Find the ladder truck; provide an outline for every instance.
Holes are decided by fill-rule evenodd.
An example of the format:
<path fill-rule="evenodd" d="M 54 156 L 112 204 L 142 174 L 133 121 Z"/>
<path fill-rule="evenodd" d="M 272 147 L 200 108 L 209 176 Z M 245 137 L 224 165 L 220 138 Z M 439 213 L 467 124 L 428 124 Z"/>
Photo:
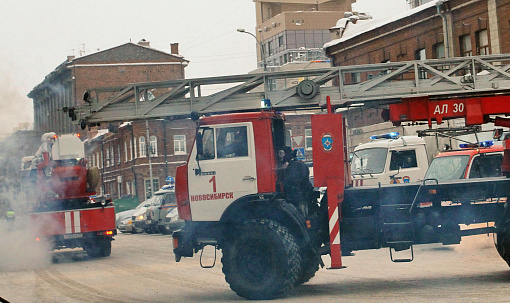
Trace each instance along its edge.
<path fill-rule="evenodd" d="M 105 257 L 111 255 L 111 243 L 116 232 L 114 207 L 111 199 L 91 198 L 96 194 L 94 190 L 99 180 L 99 172 L 96 166 L 88 168 L 85 156 L 84 144 L 77 134 L 66 134 L 58 135 L 53 132 L 42 134 L 40 147 L 35 156 L 23 157 L 21 165 L 21 187 L 27 204 L 32 206 L 29 216 L 29 233 L 48 250 L 82 247 L 90 257 Z"/>
<path fill-rule="evenodd" d="M 282 296 L 289 290 L 310 280 L 323 264 L 321 255 L 330 255 L 330 268 L 339 269 L 345 266 L 342 257 L 358 250 L 387 248 L 393 262 L 410 262 L 414 259 L 413 245 L 433 243 L 458 244 L 464 236 L 495 233 L 496 247 L 502 258 L 510 265 L 510 211 L 506 199 L 510 194 L 510 179 L 504 177 L 443 181 L 432 179 L 418 183 L 390 184 L 356 187 L 350 184 L 345 125 L 342 109 L 354 106 L 379 107 L 390 109 L 383 114 L 395 124 L 425 121 L 430 125 L 454 118 L 465 118 L 466 126 L 490 122 L 510 128 L 510 121 L 497 115 L 510 113 L 510 55 L 496 55 L 341 67 L 316 70 L 295 71 L 136 84 L 115 92 L 91 91 L 86 94 L 88 105 L 74 109 L 69 113 L 83 128 L 105 122 L 170 116 L 176 118 L 191 117 L 196 123 L 196 138 L 186 164 L 176 168 L 176 196 L 179 215 L 186 225 L 172 235 L 176 262 L 183 257 L 192 257 L 209 244 L 222 252 L 222 269 L 229 287 L 240 296 L 249 299 L 269 299 Z M 317 109 L 317 113 L 311 116 L 314 178 L 315 186 L 328 188 L 321 199 L 305 184 L 307 170 L 296 160 L 287 167 L 283 181 L 277 178 L 277 151 L 285 142 L 285 115 L 280 111 Z M 202 86 L 227 83 L 234 87 L 206 96 L 201 95 Z M 348 79 L 352 73 L 380 75 L 361 83 L 351 84 Z M 510 141 L 507 139 L 502 168 L 503 173 L 510 173 Z M 140 102 L 142 96 L 152 89 L 159 93 L 149 102 Z M 297 79 L 302 79 L 297 86 L 289 85 Z M 483 227 L 471 227 L 478 223 L 488 223 Z"/>

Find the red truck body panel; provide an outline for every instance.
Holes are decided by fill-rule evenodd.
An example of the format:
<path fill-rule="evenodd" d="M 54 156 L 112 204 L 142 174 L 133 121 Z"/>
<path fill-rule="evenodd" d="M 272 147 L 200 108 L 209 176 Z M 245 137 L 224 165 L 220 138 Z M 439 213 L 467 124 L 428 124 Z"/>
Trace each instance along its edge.
<path fill-rule="evenodd" d="M 115 211 L 114 206 L 108 206 L 106 207 L 57 211 L 34 213 L 30 213 L 30 226 L 37 236 L 43 237 L 80 233 L 98 232 L 101 231 L 115 230 Z"/>

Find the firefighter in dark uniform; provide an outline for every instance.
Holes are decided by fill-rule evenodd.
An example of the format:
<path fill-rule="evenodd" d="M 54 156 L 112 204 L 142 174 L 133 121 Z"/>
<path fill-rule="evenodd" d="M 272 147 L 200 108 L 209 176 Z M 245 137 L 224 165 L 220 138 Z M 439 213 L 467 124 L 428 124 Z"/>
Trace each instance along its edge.
<path fill-rule="evenodd" d="M 296 159 L 296 155 L 297 149 L 292 152 L 292 158 L 288 164 L 283 177 L 283 185 L 284 191 L 287 201 L 293 204 L 306 216 L 307 205 L 312 201 L 313 195 L 313 186 L 309 180 L 309 167 L 304 163 Z"/>

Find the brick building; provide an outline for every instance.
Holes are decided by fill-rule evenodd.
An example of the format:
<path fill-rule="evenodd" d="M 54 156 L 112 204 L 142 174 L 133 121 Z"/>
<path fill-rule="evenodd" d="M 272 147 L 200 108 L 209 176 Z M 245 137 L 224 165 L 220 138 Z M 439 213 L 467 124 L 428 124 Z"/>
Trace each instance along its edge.
<path fill-rule="evenodd" d="M 86 140 L 87 153 L 89 165 L 100 168 L 101 176 L 99 192 L 117 199 L 127 196 L 137 196 L 140 202 L 151 196 L 152 190 L 150 175 L 152 169 L 153 186 L 156 190 L 165 184 L 166 176 L 175 176 L 176 167 L 184 163 L 187 159 L 187 155 L 190 150 L 195 130 L 194 123 L 189 119 L 178 120 L 154 119 L 155 120 L 126 122 L 109 130 L 100 130 L 97 136 Z"/>
<path fill-rule="evenodd" d="M 186 160 L 194 127 L 190 121 L 150 120 L 147 128 L 145 121 L 139 121 L 120 124 L 102 125 L 100 129 L 83 130 L 78 126 L 73 124 L 62 108 L 84 105 L 82 98 L 84 92 L 90 89 L 111 90 L 132 83 L 167 81 L 185 78 L 184 68 L 190 63 L 178 54 L 178 43 L 171 44 L 171 54 L 150 47 L 149 42 L 142 40 L 137 44 L 129 43 L 77 58 L 69 57 L 28 94 L 34 101 L 34 130 L 38 133 L 53 131 L 58 134 L 76 132 L 82 133 L 85 140 L 88 165 L 100 167 L 101 179 L 97 189 L 98 193 L 111 195 L 115 200 L 124 196 L 135 196 L 142 202 L 151 192 L 150 171 L 152 170 L 154 188 L 158 189 L 164 182 L 167 176 L 174 174 L 176 166 Z M 149 145 L 151 153 L 150 162 L 147 154 Z M 155 97 L 160 92 L 153 91 Z"/>
<path fill-rule="evenodd" d="M 86 90 L 92 88 L 107 88 L 123 86 L 129 83 L 164 81 L 184 78 L 184 69 L 189 62 L 178 55 L 178 44 L 171 44 L 172 54 L 164 52 L 149 47 L 149 42 L 142 40 L 137 44 L 129 43 L 77 58 L 70 56 L 52 72 L 27 95 L 33 100 L 34 112 L 34 131 L 42 133 L 52 131 L 59 133 L 68 133 L 80 131 L 78 127 L 72 124 L 70 117 L 61 109 L 68 107 L 84 105 L 82 97 Z"/>
<path fill-rule="evenodd" d="M 386 20 L 359 20 L 354 24 L 350 22 L 341 38 L 331 41 L 325 45 L 326 54 L 330 57 L 334 66 L 343 66 L 404 61 L 506 53 L 510 53 L 510 0 L 435 0 L 431 1 L 412 1 L 414 9 Z M 346 115 L 351 134 L 362 132 L 362 127 L 384 122 L 380 114 L 381 109 L 360 109 L 351 111 Z M 377 75 L 363 74 L 352 74 L 348 81 L 352 83 L 362 82 Z M 381 126 L 381 129 L 388 129 L 388 126 Z"/>

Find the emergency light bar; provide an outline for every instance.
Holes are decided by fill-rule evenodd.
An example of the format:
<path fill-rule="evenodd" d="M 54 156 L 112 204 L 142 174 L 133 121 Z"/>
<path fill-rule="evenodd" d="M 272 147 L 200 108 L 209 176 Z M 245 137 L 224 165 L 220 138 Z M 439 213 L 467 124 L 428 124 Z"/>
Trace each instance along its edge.
<path fill-rule="evenodd" d="M 465 143 L 459 144 L 459 148 L 463 149 L 464 148 L 468 148 L 485 147 L 490 147 L 494 145 L 494 141 L 483 141 L 479 143 Z"/>
<path fill-rule="evenodd" d="M 389 133 L 377 135 L 370 136 L 371 141 L 372 140 L 381 139 L 397 139 L 399 137 L 399 133 L 397 132 L 392 132 L 390 133 Z"/>

